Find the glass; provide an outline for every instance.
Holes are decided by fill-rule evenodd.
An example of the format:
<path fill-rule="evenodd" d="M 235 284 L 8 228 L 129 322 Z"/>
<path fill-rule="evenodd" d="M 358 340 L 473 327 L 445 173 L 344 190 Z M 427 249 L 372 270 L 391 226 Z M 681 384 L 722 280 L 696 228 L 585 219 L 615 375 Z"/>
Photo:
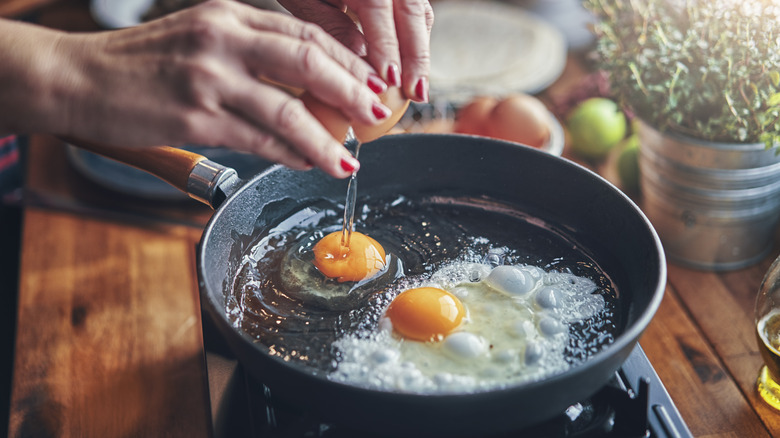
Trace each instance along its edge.
<path fill-rule="evenodd" d="M 762 282 L 756 302 L 755 313 L 756 333 L 759 349 L 764 363 L 757 380 L 757 389 L 763 400 L 776 409 L 780 410 L 780 369 L 780 256 L 771 265 Z"/>

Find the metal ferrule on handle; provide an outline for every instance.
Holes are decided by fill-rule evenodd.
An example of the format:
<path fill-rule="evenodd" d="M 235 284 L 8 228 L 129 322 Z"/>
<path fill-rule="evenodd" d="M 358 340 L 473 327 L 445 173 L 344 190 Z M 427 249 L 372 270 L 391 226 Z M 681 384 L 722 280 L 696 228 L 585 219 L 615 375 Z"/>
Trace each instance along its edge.
<path fill-rule="evenodd" d="M 210 160 L 206 159 L 199 162 L 193 167 L 187 180 L 186 191 L 189 196 L 216 209 L 221 205 L 240 181 L 235 170 L 224 166 Z"/>
<path fill-rule="evenodd" d="M 76 146 L 132 166 L 156 176 L 189 195 L 191 197 L 216 209 L 240 186 L 241 182 L 235 170 L 221 165 L 210 160 L 204 156 L 183 149 L 166 146 L 137 147 L 133 148 L 116 146 L 84 141 L 67 137 L 64 141 Z"/>

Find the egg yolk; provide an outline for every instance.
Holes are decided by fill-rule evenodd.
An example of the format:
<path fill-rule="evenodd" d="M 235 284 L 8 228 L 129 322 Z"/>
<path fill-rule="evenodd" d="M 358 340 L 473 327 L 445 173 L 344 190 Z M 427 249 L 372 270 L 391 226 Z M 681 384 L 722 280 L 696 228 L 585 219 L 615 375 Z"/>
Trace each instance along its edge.
<path fill-rule="evenodd" d="M 461 323 L 465 313 L 463 305 L 457 297 L 442 289 L 431 287 L 422 287 L 404 291 L 395 298 L 386 311 L 386 316 L 391 320 L 394 330 L 405 338 L 424 342 L 441 340 Z"/>
<path fill-rule="evenodd" d="M 359 281 L 369 278 L 385 268 L 385 252 L 382 246 L 374 239 L 364 234 L 352 231 L 349 246 L 342 246 L 342 231 L 337 231 L 329 234 L 322 238 L 313 248 L 314 256 L 314 264 L 319 271 L 329 278 L 335 278 L 338 282 Z"/>

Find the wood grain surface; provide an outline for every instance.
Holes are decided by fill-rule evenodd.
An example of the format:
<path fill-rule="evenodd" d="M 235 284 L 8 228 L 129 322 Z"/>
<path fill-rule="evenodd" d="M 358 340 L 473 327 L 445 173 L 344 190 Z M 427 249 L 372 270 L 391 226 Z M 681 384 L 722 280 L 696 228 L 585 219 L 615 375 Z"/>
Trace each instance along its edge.
<path fill-rule="evenodd" d="M 85 437 L 208 436 L 210 420 L 198 298 L 193 253 L 199 232 L 185 227 L 140 228 L 31 208 L 25 211 L 14 383 L 12 397 L 10 436 L 34 437 L 39 436 Z"/>

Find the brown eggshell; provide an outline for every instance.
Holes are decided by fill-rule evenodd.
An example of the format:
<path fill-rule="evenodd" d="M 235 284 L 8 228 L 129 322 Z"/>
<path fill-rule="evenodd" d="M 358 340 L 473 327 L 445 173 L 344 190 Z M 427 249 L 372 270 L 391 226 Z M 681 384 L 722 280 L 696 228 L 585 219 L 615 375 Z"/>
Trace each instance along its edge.
<path fill-rule="evenodd" d="M 393 86 L 380 96 L 381 101 L 392 111 L 392 115 L 377 125 L 354 123 L 352 127 L 356 137 L 363 143 L 371 141 L 383 135 L 398 122 L 408 108 L 410 101 L 403 96 L 399 88 Z M 350 126 L 350 121 L 336 108 L 322 102 L 306 91 L 300 98 L 309 111 L 315 116 L 331 134 L 335 138 L 341 142 L 345 140 L 347 132 Z"/>
<path fill-rule="evenodd" d="M 340 111 L 333 107 L 324 103 L 308 92 L 304 92 L 300 97 L 301 100 L 314 117 L 330 132 L 333 137 L 343 143 L 346 137 L 350 122 Z"/>
<path fill-rule="evenodd" d="M 404 97 L 399 87 L 390 87 L 386 92 L 379 96 L 381 100 L 392 112 L 390 116 L 377 125 L 370 125 L 358 123 L 354 123 L 352 127 L 356 137 L 363 143 L 369 142 L 387 133 L 392 127 L 396 125 L 409 107 L 410 101 Z"/>
<path fill-rule="evenodd" d="M 488 118 L 498 101 L 495 97 L 485 96 L 479 96 L 474 98 L 459 109 L 454 122 L 453 131 L 457 133 L 486 136 L 487 132 Z"/>
<path fill-rule="evenodd" d="M 488 118 L 489 122 L 487 135 L 496 138 L 540 148 L 546 143 L 550 136 L 550 115 L 545 105 L 538 99 L 532 96 L 524 94 L 513 94 L 499 101 L 492 110 Z"/>

